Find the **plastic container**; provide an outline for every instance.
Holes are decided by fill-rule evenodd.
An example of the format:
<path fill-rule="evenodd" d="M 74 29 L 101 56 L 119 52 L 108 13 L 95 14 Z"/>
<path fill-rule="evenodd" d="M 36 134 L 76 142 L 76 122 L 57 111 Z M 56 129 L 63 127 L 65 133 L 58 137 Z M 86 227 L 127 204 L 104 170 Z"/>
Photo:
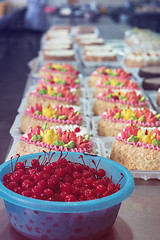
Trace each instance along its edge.
<path fill-rule="evenodd" d="M 120 181 L 121 188 L 118 192 L 106 197 L 94 200 L 74 202 L 53 202 L 34 199 L 22 196 L 11 191 L 4 186 L 2 182 L 3 176 L 7 173 L 11 172 L 11 161 L 7 161 L 0 166 L 0 195 L 4 200 L 5 205 L 8 216 L 11 223 L 14 228 L 23 235 L 32 239 L 45 239 L 74 240 L 97 239 L 109 231 L 115 221 L 122 201 L 129 197 L 129 195 L 134 191 L 134 181 L 132 176 L 128 170 L 119 164 L 111 160 L 94 155 L 82 154 L 86 164 L 93 167 L 92 158 L 97 164 L 100 158 L 101 159 L 99 167 L 105 169 L 108 177 L 112 177 L 113 182 L 117 183 L 121 177 L 121 173 L 124 174 L 124 178 Z M 40 162 L 43 160 L 43 153 L 37 153 L 20 157 L 18 161 L 23 161 L 27 159 L 27 165 L 29 165 L 32 159 L 37 158 L 40 154 L 41 156 Z M 78 158 L 80 153 L 75 153 L 69 152 L 66 159 L 76 162 L 83 162 Z M 52 159 L 54 161 L 59 158 L 60 152 L 56 152 Z M 17 159 L 12 159 L 14 168 Z"/>

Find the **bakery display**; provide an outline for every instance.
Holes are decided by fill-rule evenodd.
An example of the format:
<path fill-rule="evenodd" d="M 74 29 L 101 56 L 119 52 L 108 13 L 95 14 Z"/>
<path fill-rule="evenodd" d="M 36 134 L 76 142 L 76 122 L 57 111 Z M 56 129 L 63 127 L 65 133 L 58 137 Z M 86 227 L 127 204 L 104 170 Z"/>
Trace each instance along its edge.
<path fill-rule="evenodd" d="M 52 75 L 54 77 L 58 77 L 63 78 L 65 75 L 65 77 L 69 76 L 73 78 L 77 78 L 79 74 L 79 72 L 76 67 L 73 67 L 72 65 L 64 63 L 60 64 L 61 63 L 54 63 L 56 64 L 50 63 L 45 63 L 47 64 L 43 64 L 45 65 L 41 67 L 39 73 L 39 77 L 47 77 L 48 75 Z"/>
<path fill-rule="evenodd" d="M 119 107 L 125 108 L 128 107 L 134 107 L 145 108 L 143 107 L 149 108 L 149 104 L 145 96 L 142 95 L 140 91 L 132 90 L 131 91 L 127 90 L 116 90 L 108 89 L 102 93 L 98 94 L 94 103 L 93 104 L 93 109 L 92 107 L 93 112 L 95 115 L 99 115 L 106 111 L 106 109 L 110 110 L 111 109 L 116 105 Z"/>
<path fill-rule="evenodd" d="M 104 78 L 105 79 L 107 77 L 114 78 L 116 77 L 118 79 L 130 79 L 132 75 L 133 74 L 129 73 L 123 69 L 121 68 L 107 68 L 104 66 L 97 68 L 96 70 L 92 72 L 90 77 L 89 78 L 89 86 L 92 87 L 96 86 L 96 83 L 100 80 Z"/>
<path fill-rule="evenodd" d="M 75 88 L 72 88 L 65 86 L 58 85 L 53 87 L 49 85 L 41 85 L 40 87 L 38 86 L 34 91 L 29 93 L 28 101 L 27 102 L 27 106 L 33 105 L 37 103 L 46 104 L 46 105 L 48 104 L 55 105 L 60 103 L 64 105 L 79 105 L 79 97 Z"/>
<path fill-rule="evenodd" d="M 98 122 L 98 135 L 103 136 L 108 136 L 113 137 L 117 135 L 121 132 L 122 128 L 126 127 L 129 124 L 136 124 L 143 127 L 160 127 L 160 114 L 156 114 L 156 113 L 147 108 L 134 108 L 136 109 L 130 108 L 123 108 L 123 109 L 116 106 L 109 110 L 107 109 L 103 114 L 102 112 L 101 117 Z"/>
<path fill-rule="evenodd" d="M 116 139 L 113 144 L 111 153 L 110 158 L 111 159 L 121 164 L 130 170 L 142 170 L 159 171 L 160 169 L 160 132 L 158 128 L 151 128 L 144 129 L 146 128 L 141 128 L 135 124 L 136 125 L 129 125 L 121 131 L 122 132 L 115 137 Z"/>
<path fill-rule="evenodd" d="M 24 103 L 27 104 L 26 109 L 21 105 L 17 119 L 19 126 L 16 126 L 16 133 L 20 134 L 25 133 L 20 139 L 18 143 L 18 148 L 17 153 L 24 154 L 35 152 L 52 150 L 59 151 L 77 151 L 96 154 L 109 157 L 112 145 L 114 151 L 113 137 L 118 136 L 122 130 L 130 124 L 139 126 L 139 128 L 160 128 L 160 115 L 149 108 L 152 106 L 143 93 L 141 87 L 145 89 L 155 89 L 159 88 L 159 68 L 155 66 L 142 67 L 139 72 L 139 75 L 144 77 L 143 84 L 141 79 L 137 76 L 138 71 L 134 69 L 128 69 L 123 64 L 122 60 L 123 52 L 130 54 L 125 55 L 125 63 L 130 65 L 139 67 L 145 65 L 159 64 L 160 57 L 159 50 L 142 48 L 138 50 L 133 47 L 128 51 L 122 42 L 104 40 L 93 27 L 87 31 L 87 28 L 78 30 L 78 26 L 70 29 L 66 26 L 59 27 L 55 26 L 45 33 L 42 39 L 40 53 L 38 57 L 40 61 L 37 65 L 35 71 L 39 76 L 34 77 L 32 84 L 36 84 L 35 90 L 27 91 Z M 78 62 L 72 63 L 82 70 L 81 74 L 77 68 L 67 63 L 75 57 L 75 50 Z M 117 148 L 122 148 L 123 153 L 124 142 L 120 141 Z M 157 95 L 157 103 L 160 107 L 160 95 L 158 90 Z M 87 133 L 91 133 L 93 145 L 89 139 Z M 10 132 L 14 136 L 14 124 Z M 87 130 L 83 133 L 83 126 L 87 126 Z M 127 144 L 126 150 L 131 146 L 131 144 Z M 84 63 L 86 70 L 82 71 Z M 112 154 L 113 159 L 118 156 Z M 102 66 L 95 69 L 94 66 Z M 45 65 L 43 60 L 46 60 Z M 51 62 L 56 60 L 56 63 Z M 94 65 L 91 63 L 98 63 Z"/>
<path fill-rule="evenodd" d="M 38 103 L 34 105 L 32 105 L 27 109 L 24 111 L 20 124 L 20 130 L 22 133 L 26 133 L 29 129 L 30 126 L 32 128 L 37 125 L 41 126 L 46 123 L 47 123 L 49 127 L 53 126 L 62 125 L 80 125 L 82 124 L 82 120 L 83 118 L 81 113 L 80 112 L 80 107 L 76 106 L 60 105 L 53 106 L 49 105 L 43 105 Z"/>
<path fill-rule="evenodd" d="M 50 127 L 49 128 L 47 124 L 42 125 L 44 126 L 36 126 L 29 131 L 29 132 L 24 135 L 21 136 L 17 148 L 17 153 L 21 155 L 25 155 L 30 153 L 34 153 L 39 152 L 52 150 L 50 151 L 60 151 L 83 152 L 93 153 L 93 145 L 91 141 L 88 133 L 86 129 L 77 125 L 61 126 Z"/>

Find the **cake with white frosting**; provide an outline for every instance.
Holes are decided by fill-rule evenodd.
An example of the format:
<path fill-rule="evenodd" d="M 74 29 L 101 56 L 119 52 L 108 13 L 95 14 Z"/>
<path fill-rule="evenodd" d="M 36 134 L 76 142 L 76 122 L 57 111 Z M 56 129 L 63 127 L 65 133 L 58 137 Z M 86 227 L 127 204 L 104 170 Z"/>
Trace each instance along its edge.
<path fill-rule="evenodd" d="M 135 51 L 137 52 L 133 52 L 126 54 L 124 61 L 124 62 L 127 67 L 134 68 L 140 68 L 145 66 L 149 66 L 160 65 L 160 51 L 153 51 L 141 52 Z"/>

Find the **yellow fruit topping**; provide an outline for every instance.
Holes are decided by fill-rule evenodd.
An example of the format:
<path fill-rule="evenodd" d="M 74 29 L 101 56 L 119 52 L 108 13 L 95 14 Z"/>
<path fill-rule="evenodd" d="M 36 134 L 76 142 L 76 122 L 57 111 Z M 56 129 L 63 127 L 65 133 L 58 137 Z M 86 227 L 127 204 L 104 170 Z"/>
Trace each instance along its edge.
<path fill-rule="evenodd" d="M 43 134 L 43 141 L 44 143 L 48 143 L 52 145 L 53 145 L 53 144 L 58 137 L 60 135 L 55 134 L 57 133 L 52 129 L 48 129 L 50 130 L 45 130 Z"/>

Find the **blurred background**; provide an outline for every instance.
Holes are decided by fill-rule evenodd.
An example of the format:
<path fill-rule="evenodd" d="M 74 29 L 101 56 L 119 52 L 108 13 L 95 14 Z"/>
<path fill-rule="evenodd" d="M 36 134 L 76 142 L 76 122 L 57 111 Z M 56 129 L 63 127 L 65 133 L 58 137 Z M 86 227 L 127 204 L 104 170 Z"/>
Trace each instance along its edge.
<path fill-rule="evenodd" d="M 62 18 L 65 22 L 69 20 L 73 25 L 80 21 L 84 21 L 97 22 L 100 18 L 105 16 L 110 18 L 117 23 L 125 23 L 130 25 L 144 28 L 146 27 L 156 31 L 160 31 L 160 20 L 159 22 L 160 14 L 160 0 L 132 0 L 128 1 L 124 0 L 89 0 L 91 1 L 83 0 L 61 0 L 57 1 L 51 0 L 9 0 L 11 1 L 5 0 L 7 1 L 0 1 L 0 29 L 14 29 L 12 28 L 21 29 L 28 28 L 38 30 L 45 30 L 48 26 L 49 28 L 50 21 L 56 21 L 55 18 Z M 49 22 L 47 22 L 45 27 L 44 19 L 45 17 L 49 18 Z"/>

